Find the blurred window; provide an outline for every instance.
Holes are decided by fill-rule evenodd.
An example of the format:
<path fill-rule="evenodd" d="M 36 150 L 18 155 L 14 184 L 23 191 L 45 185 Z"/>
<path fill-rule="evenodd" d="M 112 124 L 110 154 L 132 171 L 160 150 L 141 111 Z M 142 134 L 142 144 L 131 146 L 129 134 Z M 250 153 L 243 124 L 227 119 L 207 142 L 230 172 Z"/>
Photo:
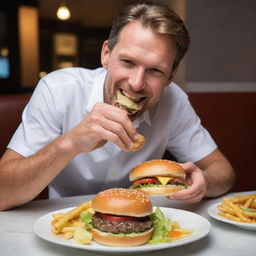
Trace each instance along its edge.
<path fill-rule="evenodd" d="M 5 79 L 9 77 L 10 75 L 9 55 L 9 51 L 7 41 L 8 41 L 7 28 L 7 14 L 5 11 L 1 11 L 0 9 L 0 79 Z"/>
<path fill-rule="evenodd" d="M 9 59 L 6 57 L 0 57 L 0 77 L 1 79 L 5 79 L 9 77 L 10 73 L 9 66 Z"/>

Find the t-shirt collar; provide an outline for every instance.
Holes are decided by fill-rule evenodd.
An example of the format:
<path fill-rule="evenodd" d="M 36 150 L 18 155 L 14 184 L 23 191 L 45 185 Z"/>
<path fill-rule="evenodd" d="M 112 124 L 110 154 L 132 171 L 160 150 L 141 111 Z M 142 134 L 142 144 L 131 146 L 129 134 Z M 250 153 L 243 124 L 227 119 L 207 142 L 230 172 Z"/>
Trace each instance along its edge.
<path fill-rule="evenodd" d="M 87 104 L 85 108 L 86 112 L 89 113 L 92 109 L 96 103 L 104 102 L 104 82 L 106 77 L 107 71 L 106 69 L 102 68 L 100 70 L 99 68 L 99 73 L 97 74 L 93 84 L 92 87 L 91 95 L 90 96 Z M 146 125 L 152 126 L 151 119 L 149 112 L 147 109 L 138 119 L 136 119 L 133 123 L 136 129 L 140 126 L 139 125 L 145 121 L 148 124 Z"/>

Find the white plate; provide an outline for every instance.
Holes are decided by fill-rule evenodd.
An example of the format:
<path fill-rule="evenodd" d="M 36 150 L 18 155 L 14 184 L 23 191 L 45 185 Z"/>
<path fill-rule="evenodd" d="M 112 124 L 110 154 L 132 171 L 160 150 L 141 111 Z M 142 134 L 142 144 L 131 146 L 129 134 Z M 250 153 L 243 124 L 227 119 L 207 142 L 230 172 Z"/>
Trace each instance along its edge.
<path fill-rule="evenodd" d="M 220 221 L 232 224 L 244 229 L 252 230 L 256 230 L 256 224 L 250 223 L 245 223 L 233 221 L 219 215 L 218 214 L 219 210 L 218 210 L 217 206 L 220 205 L 220 201 L 219 203 L 214 204 L 209 207 L 208 210 L 208 214 L 215 219 L 219 220 Z"/>
<path fill-rule="evenodd" d="M 209 221 L 203 217 L 194 213 L 187 211 L 169 208 L 160 207 L 160 208 L 166 217 L 171 218 L 172 221 L 178 221 L 182 228 L 187 228 L 195 230 L 192 234 L 178 240 L 175 240 L 169 243 L 154 245 L 147 244 L 139 246 L 133 247 L 114 247 L 104 246 L 93 242 L 89 245 L 84 245 L 77 243 L 72 240 L 66 240 L 57 235 L 53 234 L 51 231 L 51 226 L 52 214 L 56 213 L 65 212 L 72 210 L 74 208 L 68 208 L 52 212 L 45 215 L 41 217 L 34 223 L 33 227 L 34 231 L 37 235 L 43 239 L 53 243 L 65 246 L 82 249 L 89 251 L 101 252 L 106 254 L 107 253 L 118 253 L 141 252 L 145 252 L 168 248 L 179 246 L 189 243 L 193 242 L 202 238 L 208 234 L 211 228 L 211 225 Z"/>

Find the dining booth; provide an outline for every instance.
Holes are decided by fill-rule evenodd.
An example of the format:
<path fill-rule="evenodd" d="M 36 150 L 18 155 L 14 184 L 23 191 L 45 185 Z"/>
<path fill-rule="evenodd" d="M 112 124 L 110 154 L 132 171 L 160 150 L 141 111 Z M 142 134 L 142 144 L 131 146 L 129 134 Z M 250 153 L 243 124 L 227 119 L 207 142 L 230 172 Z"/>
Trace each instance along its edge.
<path fill-rule="evenodd" d="M 256 168 L 254 162 L 255 156 L 256 134 L 256 92 L 244 93 L 233 93 L 189 93 L 189 98 L 196 111 L 200 117 L 203 125 L 211 134 L 221 150 L 233 165 L 237 176 L 235 184 L 231 191 L 242 191 L 255 189 Z M 25 106 L 31 97 L 31 93 L 24 94 L 0 94 L 0 116 L 1 120 L 0 131 L 0 156 L 4 152 L 9 141 L 21 121 L 22 112 Z M 168 159 L 174 159 L 170 153 L 167 151 L 164 157 Z M 47 193 L 44 192 L 42 196 L 47 196 Z"/>

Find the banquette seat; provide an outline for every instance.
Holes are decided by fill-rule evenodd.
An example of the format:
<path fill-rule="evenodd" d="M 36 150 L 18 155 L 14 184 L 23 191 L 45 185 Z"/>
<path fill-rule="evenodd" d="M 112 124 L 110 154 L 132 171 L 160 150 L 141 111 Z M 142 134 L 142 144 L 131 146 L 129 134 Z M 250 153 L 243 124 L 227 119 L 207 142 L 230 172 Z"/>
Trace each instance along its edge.
<path fill-rule="evenodd" d="M 31 96 L 30 92 L 25 94 L 0 94 L 0 150 L 0 158 L 4 152 L 11 138 L 21 121 L 22 112 L 24 108 L 28 102 Z M 48 196 L 48 188 L 46 188 L 35 198 L 38 199 L 46 199 Z"/>

